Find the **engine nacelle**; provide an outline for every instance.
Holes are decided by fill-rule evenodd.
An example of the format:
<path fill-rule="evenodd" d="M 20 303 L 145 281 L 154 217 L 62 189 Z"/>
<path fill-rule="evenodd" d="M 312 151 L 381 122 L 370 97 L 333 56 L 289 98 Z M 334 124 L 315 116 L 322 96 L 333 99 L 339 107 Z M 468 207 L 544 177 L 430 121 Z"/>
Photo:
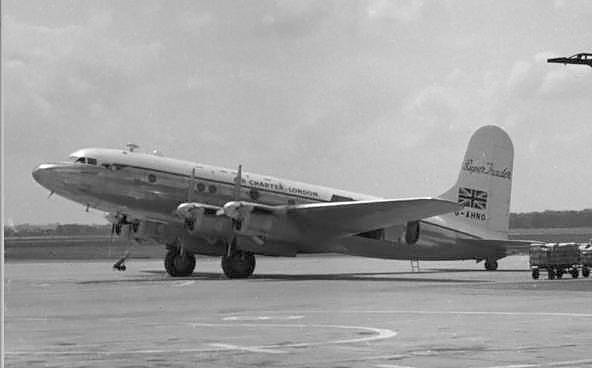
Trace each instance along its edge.
<path fill-rule="evenodd" d="M 407 244 L 413 244 L 417 243 L 418 240 L 420 235 L 420 222 L 418 221 L 411 221 L 406 223 L 405 228 L 404 239 Z"/>
<path fill-rule="evenodd" d="M 199 211 L 193 218 L 193 225 L 191 230 L 188 226 L 188 231 L 193 235 L 203 235 L 209 237 L 225 237 L 232 233 L 232 224 L 231 220 L 227 218 L 209 214 Z"/>
<path fill-rule="evenodd" d="M 232 233 L 232 220 L 226 217 L 217 216 L 215 210 L 205 207 L 195 205 L 190 208 L 186 207 L 182 209 L 185 220 L 185 228 L 190 235 L 208 238 L 215 238 L 226 237 Z"/>
<path fill-rule="evenodd" d="M 265 237 L 269 236 L 273 227 L 274 221 L 274 215 L 267 213 L 259 213 L 256 211 L 250 211 L 252 212 L 245 213 L 241 221 L 236 224 L 235 231 L 240 234 L 244 235 L 253 236 L 261 236 Z"/>

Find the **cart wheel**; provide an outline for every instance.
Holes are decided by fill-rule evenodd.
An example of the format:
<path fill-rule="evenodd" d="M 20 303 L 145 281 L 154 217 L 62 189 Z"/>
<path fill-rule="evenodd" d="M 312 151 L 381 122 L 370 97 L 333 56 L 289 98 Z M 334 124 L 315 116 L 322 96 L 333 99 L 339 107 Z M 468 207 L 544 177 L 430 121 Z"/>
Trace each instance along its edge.
<path fill-rule="evenodd" d="M 556 273 L 556 278 L 558 279 L 562 279 L 562 278 L 564 271 L 561 269 L 557 269 L 555 273 Z"/>
<path fill-rule="evenodd" d="M 582 269 L 582 276 L 585 277 L 589 277 L 590 275 L 590 269 L 588 267 L 584 266 Z"/>
<path fill-rule="evenodd" d="M 532 278 L 536 280 L 539 279 L 540 273 L 538 269 L 533 269 L 532 272 Z"/>
<path fill-rule="evenodd" d="M 555 274 L 553 269 L 549 269 L 548 272 L 548 278 L 549 280 L 553 280 L 555 278 Z"/>
<path fill-rule="evenodd" d="M 577 268 L 573 268 L 571 272 L 572 278 L 574 278 L 574 279 L 579 277 L 579 270 Z"/>

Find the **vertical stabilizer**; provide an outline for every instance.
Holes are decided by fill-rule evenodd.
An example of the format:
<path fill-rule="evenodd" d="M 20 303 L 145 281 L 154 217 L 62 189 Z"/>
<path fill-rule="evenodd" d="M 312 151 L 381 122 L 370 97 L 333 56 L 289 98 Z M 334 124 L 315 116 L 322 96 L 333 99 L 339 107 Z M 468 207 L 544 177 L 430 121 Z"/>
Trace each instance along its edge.
<path fill-rule="evenodd" d="M 460 170 L 456 184 L 446 192 L 439 197 L 465 204 L 463 210 L 441 217 L 447 221 L 461 225 L 463 229 L 470 230 L 500 239 L 506 239 L 509 226 L 509 212 L 513 163 L 513 145 L 509 136 L 503 129 L 490 125 L 479 128 L 472 136 L 468 145 Z"/>

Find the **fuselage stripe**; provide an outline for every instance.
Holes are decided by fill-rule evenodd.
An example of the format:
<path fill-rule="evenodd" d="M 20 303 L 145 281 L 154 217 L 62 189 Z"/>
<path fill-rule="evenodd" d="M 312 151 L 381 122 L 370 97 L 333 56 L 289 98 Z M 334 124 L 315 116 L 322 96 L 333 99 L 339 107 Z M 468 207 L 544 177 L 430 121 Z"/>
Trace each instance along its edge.
<path fill-rule="evenodd" d="M 195 180 L 201 180 L 207 182 L 234 186 L 234 182 L 228 182 L 220 180 L 190 175 L 163 170 L 131 165 L 119 165 L 123 168 L 131 168 L 141 170 L 149 171 L 171 175 L 185 178 Z M 310 197 L 284 192 L 271 190 L 269 189 L 241 184 L 241 188 L 254 189 L 263 192 L 278 194 L 283 195 L 288 197 L 292 197 L 315 201 L 318 202 L 330 202 L 330 201 L 317 198 Z"/>

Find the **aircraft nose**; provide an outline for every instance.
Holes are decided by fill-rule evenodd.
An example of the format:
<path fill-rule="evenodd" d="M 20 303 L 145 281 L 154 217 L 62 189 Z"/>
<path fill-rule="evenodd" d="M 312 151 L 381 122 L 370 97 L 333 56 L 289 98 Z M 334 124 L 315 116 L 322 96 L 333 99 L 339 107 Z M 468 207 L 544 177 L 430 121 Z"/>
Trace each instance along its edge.
<path fill-rule="evenodd" d="M 41 164 L 32 171 L 32 175 L 35 181 L 41 185 L 49 189 L 50 182 L 52 181 L 52 173 L 55 165 L 47 164 Z"/>

